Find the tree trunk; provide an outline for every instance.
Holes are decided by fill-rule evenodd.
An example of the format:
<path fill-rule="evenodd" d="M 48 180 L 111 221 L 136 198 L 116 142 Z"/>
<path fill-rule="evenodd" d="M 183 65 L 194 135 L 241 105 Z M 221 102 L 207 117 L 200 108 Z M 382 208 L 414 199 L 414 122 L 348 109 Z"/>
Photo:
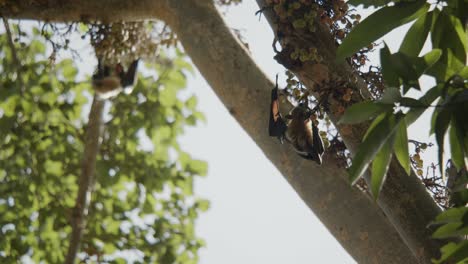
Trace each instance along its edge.
<path fill-rule="evenodd" d="M 85 145 L 81 167 L 81 173 L 78 184 L 79 184 L 79 188 L 71 221 L 72 230 L 67 254 L 65 263 L 70 264 L 74 263 L 81 244 L 81 239 L 86 226 L 86 220 L 92 193 L 95 181 L 95 170 L 97 155 L 99 150 L 102 124 L 103 111 L 105 102 L 97 98 L 97 94 L 93 100 L 88 120 L 88 125 L 86 130 Z"/>
<path fill-rule="evenodd" d="M 29 6 L 19 1 L 16 12 L 6 9 L 1 11 L 10 17 L 36 19 L 55 21 L 73 21 L 98 18 L 107 21 L 159 18 L 164 19 L 178 35 L 188 54 L 234 117 L 281 172 L 305 202 L 349 253 L 360 263 L 416 263 L 416 260 L 382 212 L 368 197 L 358 190 L 349 186 L 346 171 L 332 155 L 325 155 L 323 166 L 318 166 L 297 156 L 287 145 L 281 145 L 267 135 L 270 91 L 273 85 L 249 57 L 248 53 L 226 27 L 221 17 L 210 1 L 169 0 L 165 1 L 126 1 L 122 0 L 104 1 L 92 1 L 88 0 L 76 5 L 74 1 L 62 2 L 57 6 Z M 417 221 L 418 229 L 425 227 L 427 216 Z M 405 215 L 406 204 L 397 203 L 401 208 L 400 217 Z M 410 201 L 414 193 L 406 192 L 404 197 Z M 354 136 L 354 142 L 359 142 L 360 136 Z"/>

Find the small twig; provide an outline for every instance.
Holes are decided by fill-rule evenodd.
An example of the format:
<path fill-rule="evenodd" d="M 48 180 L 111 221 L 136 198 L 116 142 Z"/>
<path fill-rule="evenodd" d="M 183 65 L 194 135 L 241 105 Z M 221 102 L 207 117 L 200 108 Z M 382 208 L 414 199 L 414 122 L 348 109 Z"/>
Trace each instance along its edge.
<path fill-rule="evenodd" d="M 13 62 L 16 69 L 17 79 L 17 81 L 20 87 L 20 93 L 23 94 L 25 89 L 24 86 L 21 74 L 21 63 L 18 58 L 16 49 L 14 45 L 13 39 L 8 20 L 4 17 L 2 15 L 2 18 L 6 32 L 8 40 L 8 44 L 10 49 L 12 53 Z"/>

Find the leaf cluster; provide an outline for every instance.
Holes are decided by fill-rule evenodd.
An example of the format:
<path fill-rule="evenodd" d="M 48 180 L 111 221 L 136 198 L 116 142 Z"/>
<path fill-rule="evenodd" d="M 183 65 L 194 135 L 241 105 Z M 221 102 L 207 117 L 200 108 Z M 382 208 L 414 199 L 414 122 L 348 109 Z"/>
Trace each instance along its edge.
<path fill-rule="evenodd" d="M 355 123 L 373 120 L 353 161 L 350 171 L 352 183 L 360 178 L 371 164 L 371 191 L 377 197 L 384 180 L 393 153 L 408 174 L 411 170 L 408 149 L 407 126 L 411 124 L 428 108 L 435 108 L 432 119 L 431 133 L 435 133 L 437 143 L 440 173 L 444 175 L 444 137 L 449 135 L 451 158 L 455 168 L 459 171 L 466 172 L 468 165 L 468 119 L 466 115 L 468 108 L 468 68 L 466 64 L 466 55 L 468 51 L 466 22 L 466 11 L 468 7 L 465 1 L 448 1 L 438 4 L 430 4 L 423 0 L 406 2 L 398 2 L 388 5 L 388 1 L 371 2 L 381 8 L 357 25 L 343 41 L 337 52 L 338 59 L 348 57 L 361 48 L 378 39 L 395 28 L 410 22 L 414 22 L 406 34 L 397 53 L 392 53 L 386 45 L 380 51 L 383 77 L 386 87 L 383 97 L 378 101 L 358 103 L 350 107 L 341 119 L 342 123 Z M 436 79 L 436 85 L 427 91 L 419 100 L 404 95 L 411 89 L 421 90 L 419 79 L 422 75 L 427 75 Z M 445 261 L 460 252 L 453 248 L 466 247 L 465 243 L 445 248 L 444 257 L 439 261 Z M 421 51 L 427 39 L 430 39 L 433 49 L 421 56 Z M 353 5 L 363 4 L 368 7 L 372 3 L 364 0 L 351 1 Z M 467 250 L 459 260 L 468 257 Z"/>
<path fill-rule="evenodd" d="M 468 189 L 465 188 L 468 183 L 468 175 L 465 170 L 464 172 L 454 172 L 457 174 L 457 178 L 452 189 L 453 192 L 451 202 L 454 207 L 447 210 L 440 214 L 431 224 L 433 226 L 437 226 L 437 227 L 432 236 L 437 239 L 443 239 L 452 238 L 456 239 L 461 237 L 466 238 L 468 235 L 468 207 L 465 206 L 468 202 Z M 465 263 L 468 259 L 468 241 L 465 239 L 458 243 L 452 242 L 448 243 L 441 248 L 441 255 L 440 259 L 432 261 L 437 264 L 442 263 Z M 450 167 L 447 171 L 450 173 Z"/>
<path fill-rule="evenodd" d="M 209 203 L 193 194 L 193 178 L 206 174 L 207 166 L 205 162 L 193 158 L 180 147 L 176 139 L 183 133 L 184 127 L 195 124 L 204 117 L 197 109 L 197 100 L 193 96 L 182 101 L 177 94 L 186 86 L 186 74 L 192 70 L 180 52 L 172 57 L 168 57 L 165 64 L 146 64 L 152 73 L 149 77 L 140 77 L 132 95 L 121 95 L 113 100 L 107 115 L 102 146 L 96 166 L 96 189 L 92 197 L 90 209 L 79 255 L 82 261 L 110 262 L 123 263 L 122 252 L 137 252 L 145 263 L 197 263 L 197 250 L 205 244 L 194 232 L 194 222 L 199 213 L 208 209 Z M 25 45 L 16 47 L 21 64 L 21 71 L 15 71 L 11 50 L 7 48 L 7 35 L 0 35 L 0 66 L 0 161 L 0 263 L 13 263 L 25 256 L 36 262 L 62 263 L 67 249 L 70 226 L 77 188 L 77 183 L 84 145 L 84 132 L 87 124 L 82 112 L 88 110 L 91 88 L 88 82 L 82 83 L 77 81 L 78 70 L 71 59 L 62 60 L 52 67 L 46 57 L 44 43 L 34 35 L 24 39 Z M 23 91 L 18 84 L 18 77 L 27 88 Z"/>

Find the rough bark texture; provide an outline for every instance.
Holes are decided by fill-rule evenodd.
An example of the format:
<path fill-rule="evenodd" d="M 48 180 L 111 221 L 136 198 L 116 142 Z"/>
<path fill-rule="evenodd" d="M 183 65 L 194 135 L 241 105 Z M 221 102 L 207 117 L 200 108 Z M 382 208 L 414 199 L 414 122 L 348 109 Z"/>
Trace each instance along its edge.
<path fill-rule="evenodd" d="M 11 8 L 2 10 L 3 14 L 10 17 L 60 21 L 69 21 L 98 18 L 108 21 L 147 19 L 157 16 L 169 23 L 176 33 L 193 61 L 234 117 L 281 172 L 305 202 L 314 212 L 349 253 L 360 263 L 416 263 L 416 260 L 382 212 L 369 198 L 354 188 L 350 188 L 346 178 L 347 173 L 331 155 L 325 155 L 324 163 L 321 167 L 300 158 L 286 145 L 281 145 L 267 135 L 270 90 L 273 85 L 252 61 L 247 52 L 231 33 L 210 1 L 169 0 L 165 1 L 127 1 L 121 0 L 103 1 L 80 1 L 79 5 L 74 1 L 60 1 L 60 5 L 36 6 L 28 6 L 21 3 L 29 1 L 19 1 L 15 10 Z M 417 219 L 418 229 L 425 226 L 427 217 L 425 212 L 423 219 Z M 401 208 L 402 220 L 406 221 L 405 204 L 397 203 Z M 416 193 L 406 192 L 405 197 L 411 202 Z M 356 135 L 348 137 L 358 144 L 361 135 Z M 331 70 L 347 71 L 340 68 Z M 418 214 L 419 208 L 413 214 Z"/>
<path fill-rule="evenodd" d="M 94 187 L 95 170 L 96 160 L 100 145 L 100 140 L 104 102 L 95 96 L 90 111 L 88 124 L 86 132 L 85 145 L 81 167 L 81 174 L 79 180 L 79 187 L 72 218 L 71 223 L 72 230 L 69 245 L 68 251 L 65 262 L 67 264 L 73 264 L 80 247 L 82 235 L 86 225 L 86 220 L 92 192 Z"/>
<path fill-rule="evenodd" d="M 84 1 L 68 0 L 8 0 L 0 2 L 0 15 L 10 18 L 40 20 L 54 22 L 91 21 L 97 20 L 107 22 L 112 22 L 125 20 L 128 21 L 150 19 L 157 17 L 166 17 L 164 5 L 164 1 L 140 0 L 108 0 L 92 1 L 88 0 Z"/>

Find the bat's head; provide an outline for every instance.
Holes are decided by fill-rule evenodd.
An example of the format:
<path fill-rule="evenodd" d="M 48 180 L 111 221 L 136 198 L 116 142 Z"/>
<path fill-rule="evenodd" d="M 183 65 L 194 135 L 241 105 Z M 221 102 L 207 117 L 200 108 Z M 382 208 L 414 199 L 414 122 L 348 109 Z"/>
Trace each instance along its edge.
<path fill-rule="evenodd" d="M 311 110 L 305 105 L 306 104 L 300 103 L 290 111 L 291 112 L 287 115 L 286 116 L 287 119 L 298 120 L 306 120 L 310 118 L 312 113 Z"/>

